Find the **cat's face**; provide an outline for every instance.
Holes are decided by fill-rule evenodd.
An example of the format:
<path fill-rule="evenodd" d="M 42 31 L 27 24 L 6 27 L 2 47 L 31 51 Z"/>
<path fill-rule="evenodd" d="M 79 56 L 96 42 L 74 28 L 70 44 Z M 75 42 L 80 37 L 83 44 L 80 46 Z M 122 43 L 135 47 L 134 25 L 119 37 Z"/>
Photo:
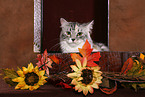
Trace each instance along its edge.
<path fill-rule="evenodd" d="M 62 32 L 61 30 L 60 38 L 60 42 L 65 42 L 71 47 L 75 47 L 79 45 L 81 43 L 86 41 L 87 38 L 88 41 L 92 41 L 90 35 L 93 23 L 93 21 L 89 23 L 85 23 L 81 24 L 76 22 L 67 22 L 65 19 L 61 18 L 60 20 L 61 24 Z"/>

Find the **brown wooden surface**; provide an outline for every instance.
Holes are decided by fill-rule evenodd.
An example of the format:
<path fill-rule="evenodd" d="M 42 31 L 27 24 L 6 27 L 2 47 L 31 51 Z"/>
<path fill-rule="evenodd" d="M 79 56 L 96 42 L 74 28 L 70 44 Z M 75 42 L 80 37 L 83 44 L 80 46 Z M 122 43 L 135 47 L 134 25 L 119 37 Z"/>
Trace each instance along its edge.
<path fill-rule="evenodd" d="M 6 85 L 4 86 L 8 88 L 3 88 L 3 89 L 1 88 L 0 92 L 0 96 L 3 97 L 83 97 L 85 96 L 81 93 L 78 93 L 71 90 L 63 89 L 56 87 L 55 87 L 51 85 L 47 85 L 40 87 L 40 89 L 35 91 L 21 90 L 14 90 L 14 87 L 8 87 L 8 85 Z M 95 90 L 93 95 L 89 94 L 88 93 L 87 97 L 144 97 L 145 93 L 145 91 L 144 90 L 140 90 L 137 92 L 136 92 L 132 89 L 118 89 L 114 94 L 108 95 L 107 95 L 103 93 L 99 90 Z"/>

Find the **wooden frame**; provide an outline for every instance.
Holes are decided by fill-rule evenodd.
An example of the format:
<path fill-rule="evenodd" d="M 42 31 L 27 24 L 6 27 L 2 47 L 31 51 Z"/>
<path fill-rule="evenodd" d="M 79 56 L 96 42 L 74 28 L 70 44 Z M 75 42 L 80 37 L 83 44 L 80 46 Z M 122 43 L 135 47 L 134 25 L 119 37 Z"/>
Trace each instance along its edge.
<path fill-rule="evenodd" d="M 42 28 L 41 30 L 42 26 L 41 23 L 42 25 L 41 21 L 42 23 L 42 14 L 41 16 L 42 10 L 42 0 L 34 0 L 34 50 L 33 48 L 34 52 L 35 52 L 39 53 L 41 49 L 41 38 Z"/>

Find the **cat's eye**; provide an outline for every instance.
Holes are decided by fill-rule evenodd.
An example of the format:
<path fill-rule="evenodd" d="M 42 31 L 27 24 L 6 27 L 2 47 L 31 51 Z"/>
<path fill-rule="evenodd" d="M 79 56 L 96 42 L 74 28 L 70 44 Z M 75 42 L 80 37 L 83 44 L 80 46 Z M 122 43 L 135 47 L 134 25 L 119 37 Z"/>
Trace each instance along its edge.
<path fill-rule="evenodd" d="M 66 33 L 67 35 L 71 35 L 71 32 L 67 31 Z"/>
<path fill-rule="evenodd" d="M 80 32 L 76 35 L 79 36 L 80 36 L 84 33 Z"/>

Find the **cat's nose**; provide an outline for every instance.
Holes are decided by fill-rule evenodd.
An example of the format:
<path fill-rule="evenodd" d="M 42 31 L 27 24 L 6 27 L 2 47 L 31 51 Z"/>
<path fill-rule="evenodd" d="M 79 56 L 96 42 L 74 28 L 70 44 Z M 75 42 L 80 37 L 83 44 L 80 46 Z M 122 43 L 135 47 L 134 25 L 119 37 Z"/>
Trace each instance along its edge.
<path fill-rule="evenodd" d="M 72 39 L 72 41 L 75 41 L 75 39 Z"/>

